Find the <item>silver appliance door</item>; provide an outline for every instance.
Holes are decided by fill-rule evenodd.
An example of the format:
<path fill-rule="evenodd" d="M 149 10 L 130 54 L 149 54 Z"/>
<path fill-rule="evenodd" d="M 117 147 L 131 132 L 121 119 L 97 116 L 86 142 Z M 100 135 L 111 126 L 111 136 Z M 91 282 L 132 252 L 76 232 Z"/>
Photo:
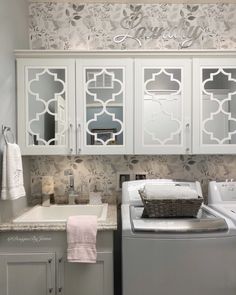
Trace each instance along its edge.
<path fill-rule="evenodd" d="M 134 237 L 123 237 L 122 243 L 123 275 L 123 295 L 158 295 L 169 295 L 173 294 L 178 295 L 235 295 L 236 289 L 236 257 L 235 253 L 236 245 L 236 237 L 230 237 L 226 235 L 224 237 L 212 238 L 210 234 L 208 238 L 194 238 L 189 234 L 191 238 L 179 239 L 169 239 L 139 238 L 139 234 L 135 234 Z"/>
<path fill-rule="evenodd" d="M 130 206 L 130 212 L 131 224 L 133 232 L 145 232 L 168 233 L 206 233 L 227 231 L 228 227 L 226 222 L 223 218 L 216 216 L 209 212 L 204 208 L 200 209 L 197 218 L 142 218 L 143 207 Z"/>

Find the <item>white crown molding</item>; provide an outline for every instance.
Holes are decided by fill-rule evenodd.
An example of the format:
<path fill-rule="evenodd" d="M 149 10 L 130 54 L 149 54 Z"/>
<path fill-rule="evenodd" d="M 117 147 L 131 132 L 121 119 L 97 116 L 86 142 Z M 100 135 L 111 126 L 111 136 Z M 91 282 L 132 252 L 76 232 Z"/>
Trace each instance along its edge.
<path fill-rule="evenodd" d="M 136 57 L 141 56 L 145 57 L 162 56 L 164 57 L 169 56 L 175 57 L 184 56 L 198 57 L 199 56 L 208 58 L 212 56 L 216 57 L 229 56 L 236 58 L 236 50 L 198 50 L 185 49 L 181 50 L 91 50 L 87 51 L 67 50 L 15 50 L 13 55 L 17 58 L 35 58 L 39 57 L 48 58 L 57 58 L 61 57 L 65 58 L 88 57 L 107 57 L 108 55 L 112 57 Z"/>

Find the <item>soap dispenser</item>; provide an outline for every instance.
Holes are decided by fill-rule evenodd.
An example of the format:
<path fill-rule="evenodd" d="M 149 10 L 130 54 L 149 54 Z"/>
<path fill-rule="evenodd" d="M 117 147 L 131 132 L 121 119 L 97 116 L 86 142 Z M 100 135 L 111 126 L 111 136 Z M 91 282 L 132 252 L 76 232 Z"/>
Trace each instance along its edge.
<path fill-rule="evenodd" d="M 74 189 L 74 177 L 73 175 L 69 175 L 69 182 L 68 197 L 68 201 L 69 205 L 73 205 L 75 204 L 75 200 L 77 196 L 77 195 Z"/>

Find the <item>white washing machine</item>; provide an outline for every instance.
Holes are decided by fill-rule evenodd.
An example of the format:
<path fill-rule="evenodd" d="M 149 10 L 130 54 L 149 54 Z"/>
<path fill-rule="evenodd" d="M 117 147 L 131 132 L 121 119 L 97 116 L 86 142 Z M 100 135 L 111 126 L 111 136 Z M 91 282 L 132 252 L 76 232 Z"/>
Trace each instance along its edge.
<path fill-rule="evenodd" d="M 225 216 L 232 219 L 232 220 L 236 225 L 236 182 L 232 181 L 228 181 L 222 182 L 211 181 L 210 183 L 209 181 L 208 196 L 208 205 L 224 215 Z"/>
<path fill-rule="evenodd" d="M 199 182 L 187 182 L 167 180 L 138 180 L 124 183 L 122 192 L 122 265 L 123 295 L 236 295 L 236 229 L 234 224 L 231 220 L 210 208 L 203 205 L 196 218 L 175 218 L 147 219 L 141 217 L 143 209 L 142 203 L 137 190 L 147 183 L 188 186 L 197 190 L 198 194 L 202 194 Z"/>

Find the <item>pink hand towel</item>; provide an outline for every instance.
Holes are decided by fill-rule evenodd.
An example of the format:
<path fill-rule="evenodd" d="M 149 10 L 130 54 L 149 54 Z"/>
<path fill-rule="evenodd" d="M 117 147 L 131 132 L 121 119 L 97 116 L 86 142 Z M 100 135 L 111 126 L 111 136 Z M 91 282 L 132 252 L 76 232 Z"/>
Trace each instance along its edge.
<path fill-rule="evenodd" d="M 67 242 L 68 246 L 67 253 L 67 258 L 69 262 L 93 263 L 96 263 L 97 254 L 96 247 L 97 223 L 97 216 L 90 216 L 84 215 L 82 216 L 70 216 L 67 221 Z"/>

